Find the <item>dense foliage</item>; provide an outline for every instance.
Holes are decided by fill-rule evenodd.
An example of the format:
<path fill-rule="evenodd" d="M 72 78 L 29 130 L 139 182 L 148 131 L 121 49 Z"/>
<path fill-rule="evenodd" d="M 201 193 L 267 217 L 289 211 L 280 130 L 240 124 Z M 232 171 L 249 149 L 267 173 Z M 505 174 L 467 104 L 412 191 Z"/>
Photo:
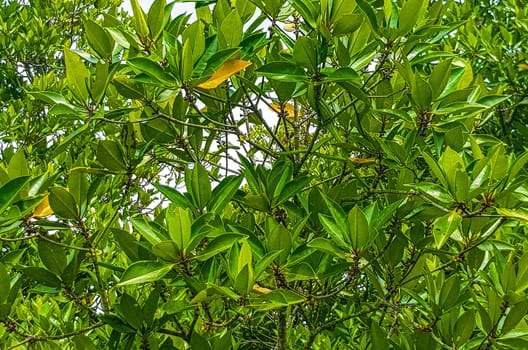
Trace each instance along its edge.
<path fill-rule="evenodd" d="M 148 11 L 132 0 L 133 16 L 118 12 L 118 0 L 0 1 L 0 347 L 7 349 L 217 349 L 528 349 L 528 257 L 525 225 L 528 220 L 527 142 L 528 9 L 514 1 L 392 0 L 215 0 L 195 1 L 195 14 L 171 14 L 174 3 L 155 0 Z"/>

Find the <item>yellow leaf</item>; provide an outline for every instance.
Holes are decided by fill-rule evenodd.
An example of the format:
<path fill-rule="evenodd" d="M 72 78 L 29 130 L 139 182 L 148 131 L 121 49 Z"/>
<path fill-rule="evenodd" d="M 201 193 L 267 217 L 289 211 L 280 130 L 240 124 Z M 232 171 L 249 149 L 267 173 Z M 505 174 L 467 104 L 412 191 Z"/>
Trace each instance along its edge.
<path fill-rule="evenodd" d="M 269 289 L 261 286 L 257 284 L 254 284 L 252 291 L 257 294 L 261 294 L 263 295 L 268 294 L 272 292 L 273 291 Z"/>
<path fill-rule="evenodd" d="M 234 59 L 225 61 L 222 65 L 209 79 L 202 83 L 197 86 L 204 89 L 212 89 L 216 88 L 224 82 L 229 78 L 235 74 L 241 71 L 252 64 L 251 62 L 242 60 Z"/>
<path fill-rule="evenodd" d="M 363 164 L 368 164 L 372 163 L 376 161 L 376 158 L 363 158 L 349 157 L 348 160 L 353 163 L 356 164 L 362 165 Z"/>
<path fill-rule="evenodd" d="M 518 67 L 524 70 L 528 70 L 528 64 L 522 63 L 521 63 L 517 65 Z"/>
<path fill-rule="evenodd" d="M 39 203 L 39 204 L 35 209 L 32 215 L 32 217 L 39 218 L 45 217 L 54 214 L 54 213 L 50 206 L 49 201 L 47 196 L 43 201 Z"/>
<path fill-rule="evenodd" d="M 296 24 L 292 22 L 293 23 L 289 23 L 285 25 L 283 26 L 285 27 L 283 27 L 285 31 L 289 32 L 293 32 L 295 30 L 296 26 Z"/>
<path fill-rule="evenodd" d="M 295 112 L 293 104 L 287 103 L 288 104 L 284 105 L 284 112 L 286 113 L 287 117 L 293 117 L 295 116 Z M 270 106 L 270 108 L 274 111 L 278 113 L 281 111 L 281 107 L 280 104 L 275 103 L 271 103 Z"/>

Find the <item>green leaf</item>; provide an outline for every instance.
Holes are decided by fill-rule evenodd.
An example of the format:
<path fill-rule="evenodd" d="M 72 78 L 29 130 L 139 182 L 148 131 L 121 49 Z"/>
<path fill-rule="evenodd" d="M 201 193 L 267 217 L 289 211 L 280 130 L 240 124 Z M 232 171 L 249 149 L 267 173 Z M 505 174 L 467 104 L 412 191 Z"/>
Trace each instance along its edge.
<path fill-rule="evenodd" d="M 522 220 L 528 222 L 528 212 L 527 210 L 519 209 L 497 208 L 496 209 L 497 213 L 502 216 L 510 218 Z"/>
<path fill-rule="evenodd" d="M 469 180 L 468 176 L 465 171 L 460 169 L 455 169 L 454 186 L 454 196 L 457 201 L 464 201 L 468 199 L 469 193 Z"/>
<path fill-rule="evenodd" d="M 169 234 L 172 240 L 176 245 L 179 251 L 185 253 L 191 238 L 191 222 L 187 213 L 184 209 L 178 206 L 174 205 L 170 205 L 166 211 L 166 218 L 168 229 Z"/>
<path fill-rule="evenodd" d="M 61 282 L 59 278 L 55 275 L 49 271 L 43 268 L 37 267 L 26 267 L 21 269 L 22 273 L 31 279 L 46 286 L 54 288 L 61 288 Z"/>
<path fill-rule="evenodd" d="M 120 281 L 116 286 L 123 286 L 135 284 L 159 281 L 173 268 L 174 264 L 168 264 L 163 262 L 149 261 L 139 261 L 130 265 L 126 270 L 121 277 Z"/>
<path fill-rule="evenodd" d="M 73 342 L 75 345 L 75 350 L 97 350 L 97 349 L 93 341 L 87 336 L 83 334 L 78 334 L 72 338 Z"/>
<path fill-rule="evenodd" d="M 317 24 L 316 25 L 316 21 L 318 10 L 315 4 L 310 0 L 299 0 L 297 1 L 293 1 L 291 4 L 295 9 L 302 17 L 311 28 L 315 28 Z M 277 8 L 280 8 L 282 2 L 278 1 L 275 3 L 278 5 Z"/>
<path fill-rule="evenodd" d="M 191 350 L 212 350 L 212 349 L 209 343 L 206 338 L 202 336 L 198 333 L 194 331 L 193 330 L 190 341 Z"/>
<path fill-rule="evenodd" d="M 504 323 L 501 330 L 503 333 L 507 333 L 517 327 L 518 325 L 526 315 L 528 311 L 528 302 L 526 300 L 522 302 L 511 306 L 509 311 L 505 318 Z"/>
<path fill-rule="evenodd" d="M 515 179 L 515 178 L 520 171 L 525 168 L 525 166 L 528 161 L 528 150 L 517 157 L 510 169 L 508 178 L 511 180 Z"/>
<path fill-rule="evenodd" d="M 412 185 L 417 189 L 417 190 L 430 197 L 434 200 L 447 204 L 453 203 L 453 199 L 446 190 L 442 186 L 432 183 L 427 183 L 422 183 Z"/>
<path fill-rule="evenodd" d="M 385 331 L 381 328 L 375 320 L 374 319 L 371 323 L 370 332 L 372 339 L 372 349 L 388 349 L 390 348 L 390 344 Z"/>
<path fill-rule="evenodd" d="M 430 84 L 433 92 L 433 99 L 435 99 L 441 95 L 445 88 L 449 79 L 452 59 L 445 59 L 436 64 L 433 70 L 429 79 Z"/>
<path fill-rule="evenodd" d="M 285 307 L 296 304 L 304 302 L 305 298 L 298 294 L 292 291 L 288 290 L 275 290 L 268 294 L 262 295 L 257 298 L 251 301 L 251 306 L 255 307 L 257 310 L 262 311 Z"/>
<path fill-rule="evenodd" d="M 311 179 L 310 177 L 301 177 L 287 183 L 282 190 L 276 199 L 276 205 L 280 205 L 284 203 L 294 196 L 295 194 L 299 193 L 310 183 Z"/>
<path fill-rule="evenodd" d="M 193 68 L 192 45 L 190 38 L 189 40 L 185 41 L 183 45 L 181 57 L 180 72 L 180 79 L 184 82 L 189 81 L 192 77 Z"/>
<path fill-rule="evenodd" d="M 247 195 L 242 198 L 241 197 L 241 202 L 253 209 L 264 212 L 266 212 L 270 209 L 270 205 L 266 198 L 262 195 L 247 194 Z"/>
<path fill-rule="evenodd" d="M 148 58 L 144 57 L 136 57 L 128 60 L 128 64 L 133 67 L 146 74 L 160 83 L 164 85 L 169 85 L 174 86 L 175 82 L 175 79 L 161 67 L 161 65 L 155 62 Z"/>
<path fill-rule="evenodd" d="M 263 65 L 254 72 L 265 76 L 271 79 L 288 82 L 296 82 L 305 80 L 306 76 L 304 70 L 297 65 L 292 63 L 286 62 L 274 62 Z"/>
<path fill-rule="evenodd" d="M 30 180 L 30 176 L 24 176 L 22 177 L 18 177 L 9 181 L 3 185 L 0 189 L 0 214 L 2 214 L 17 197 L 20 191 L 28 184 Z"/>
<path fill-rule="evenodd" d="M 106 90 L 113 76 L 117 69 L 117 65 L 111 66 L 108 62 L 100 60 L 96 65 L 95 79 L 91 85 L 91 89 L 90 91 L 93 103 L 96 105 L 100 105 L 105 96 Z M 116 115 L 121 115 L 125 114 L 131 110 L 127 108 L 116 109 L 115 112 Z M 114 111 L 107 114 L 111 118 Z"/>
<path fill-rule="evenodd" d="M 345 15 L 338 16 L 334 22 L 332 34 L 335 36 L 344 35 L 350 34 L 356 31 L 360 27 L 363 22 L 363 16 L 360 14 L 347 14 Z"/>
<path fill-rule="evenodd" d="M 127 166 L 124 159 L 121 149 L 116 142 L 109 140 L 103 140 L 99 141 L 97 149 L 97 158 L 98 162 L 102 164 L 106 168 L 110 170 L 119 172 L 127 170 Z"/>
<path fill-rule="evenodd" d="M 119 333 L 132 334 L 137 332 L 137 331 L 121 320 L 121 319 L 114 315 L 102 315 L 101 317 L 100 315 L 100 320 L 111 327 L 116 333 L 117 331 L 120 337 L 121 335 Z"/>
<path fill-rule="evenodd" d="M 212 192 L 211 197 L 207 205 L 208 211 L 218 214 L 220 214 L 231 200 L 240 187 L 243 177 L 239 176 L 227 176 L 218 184 Z"/>
<path fill-rule="evenodd" d="M 29 169 L 28 162 L 26 158 L 24 150 L 21 148 L 10 158 L 9 164 L 7 168 L 7 173 L 10 179 L 12 179 L 25 176 L 30 175 Z"/>
<path fill-rule="evenodd" d="M 66 219 L 77 220 L 79 216 L 79 209 L 76 202 L 74 198 L 66 189 L 57 187 L 50 190 L 49 198 L 49 202 L 52 209 L 57 216 L 61 217 Z"/>
<path fill-rule="evenodd" d="M 209 175 L 207 171 L 200 163 L 196 162 L 192 171 L 191 190 L 192 195 L 196 201 L 198 208 L 203 209 L 211 197 L 211 183 L 209 179 Z"/>
<path fill-rule="evenodd" d="M 296 40 L 293 52 L 293 59 L 300 65 L 308 69 L 312 73 L 316 71 L 317 67 L 317 48 L 316 43 L 314 40 L 307 37 L 300 37 Z"/>
<path fill-rule="evenodd" d="M 157 144 L 168 144 L 174 141 L 176 135 L 173 130 L 169 122 L 163 119 L 156 119 L 148 121 L 147 123 L 142 123 L 140 127 L 141 133 L 146 142 L 151 142 Z"/>
<path fill-rule="evenodd" d="M 501 103 L 506 101 L 506 100 L 510 99 L 511 96 L 499 95 L 488 95 L 481 98 L 477 101 L 477 104 L 483 105 L 488 107 L 489 108 L 494 107 Z"/>
<path fill-rule="evenodd" d="M 259 280 L 258 279 L 262 273 L 282 252 L 283 251 L 277 250 L 275 251 L 271 251 L 267 253 L 261 258 L 260 258 L 256 264 L 254 271 L 255 271 L 255 280 Z"/>
<path fill-rule="evenodd" d="M 408 0 L 403 5 L 399 14 L 399 22 L 398 27 L 400 36 L 406 36 L 412 30 L 420 16 L 421 12 L 424 2 L 423 0 Z"/>
<path fill-rule="evenodd" d="M 374 10 L 370 4 L 367 1 L 363 0 L 356 0 L 357 5 L 366 16 L 374 33 L 379 33 L 379 27 L 377 21 L 376 14 Z"/>
<path fill-rule="evenodd" d="M 457 89 L 460 90 L 464 89 L 470 86 L 474 78 L 473 72 L 472 65 L 470 61 L 464 61 L 464 66 L 463 73 L 459 80 L 457 85 L 456 86 Z"/>
<path fill-rule="evenodd" d="M 102 58 L 108 58 L 112 56 L 113 47 L 114 45 L 113 40 L 105 31 L 100 25 L 90 19 L 83 19 L 83 24 L 88 42 L 91 48 Z"/>
<path fill-rule="evenodd" d="M 432 172 L 436 177 L 442 186 L 447 187 L 447 181 L 445 175 L 445 174 L 442 170 L 438 165 L 438 161 L 434 159 L 427 153 L 422 153 L 422 155 L 427 164 Z"/>
<path fill-rule="evenodd" d="M 308 247 L 311 247 L 323 252 L 330 254 L 336 257 L 343 258 L 344 256 L 345 251 L 341 249 L 337 246 L 331 240 L 321 237 L 316 237 L 307 244 Z"/>
<path fill-rule="evenodd" d="M 421 111 L 424 111 L 429 109 L 432 102 L 433 92 L 432 94 L 432 89 L 429 83 L 422 78 L 419 74 L 415 74 L 415 78 L 414 82 L 412 86 L 412 95 L 413 99 Z"/>
<path fill-rule="evenodd" d="M 132 262 L 140 260 L 139 257 L 139 247 L 136 238 L 127 232 L 123 230 L 115 228 L 112 228 L 111 230 L 113 234 L 116 241 L 121 249 Z"/>
<path fill-rule="evenodd" d="M 88 200 L 88 194 L 89 186 L 87 174 L 79 172 L 70 172 L 68 179 L 68 188 L 70 193 L 73 197 L 76 203 L 79 203 L 80 208 L 83 213 Z"/>
<path fill-rule="evenodd" d="M 181 261 L 180 248 L 172 241 L 162 241 L 152 246 L 152 253 L 164 260 L 171 262 L 177 262 Z"/>
<path fill-rule="evenodd" d="M 267 238 L 267 242 L 268 250 L 273 251 L 282 251 L 277 260 L 278 265 L 283 265 L 287 260 L 291 250 L 292 244 L 292 239 L 290 231 L 285 227 L 281 224 L 279 224 L 272 231 Z"/>
<path fill-rule="evenodd" d="M 41 260 L 48 270 L 55 274 L 59 276 L 63 273 L 64 269 L 66 268 L 67 262 L 66 254 L 63 248 L 44 240 L 39 240 L 38 245 L 38 250 L 39 256 Z"/>
<path fill-rule="evenodd" d="M 237 271 L 239 272 L 241 271 L 243 267 L 247 265 L 251 267 L 252 266 L 253 254 L 250 246 L 247 240 L 243 240 L 241 246 L 240 245 L 240 250 L 237 261 Z"/>
<path fill-rule="evenodd" d="M 237 10 L 233 9 L 225 18 L 222 22 L 220 28 L 219 39 L 222 48 L 231 48 L 236 47 L 240 44 L 243 34 L 243 24 L 239 14 Z"/>
<path fill-rule="evenodd" d="M 178 206 L 184 208 L 188 208 L 189 204 L 185 196 L 175 189 L 172 188 L 168 186 L 157 183 L 153 183 L 152 185 L 157 189 L 168 199 L 174 204 Z"/>
<path fill-rule="evenodd" d="M 144 38 L 148 36 L 149 32 L 149 30 L 146 19 L 145 18 L 145 14 L 141 8 L 138 2 L 138 0 L 130 0 L 131 5 L 133 12 L 134 26 L 139 36 Z"/>
<path fill-rule="evenodd" d="M 238 293 L 242 295 L 248 295 L 252 288 L 254 283 L 253 276 L 253 272 L 251 266 L 247 265 L 244 265 L 238 274 L 235 280 L 234 288 Z"/>
<path fill-rule="evenodd" d="M 328 216 L 319 212 L 318 217 L 321 223 L 333 241 L 340 247 L 347 249 L 349 245 L 345 243 L 344 236 L 346 226 L 343 226 L 337 223 L 335 220 Z"/>
<path fill-rule="evenodd" d="M 153 222 L 145 218 L 139 217 L 133 217 L 131 220 L 134 227 L 148 242 L 154 245 L 162 241 L 164 241 L 168 238 L 162 233 L 160 228 Z"/>
<path fill-rule="evenodd" d="M 182 34 L 182 39 L 184 43 L 189 42 L 191 51 L 191 65 L 196 64 L 206 49 L 206 40 L 204 34 L 204 30 L 203 23 L 199 22 L 194 22 L 185 29 Z M 202 72 L 198 73 L 201 74 Z"/>
<path fill-rule="evenodd" d="M 435 241 L 435 245 L 437 249 L 441 249 L 445 243 L 450 237 L 459 227 L 462 221 L 462 217 L 455 211 L 454 211 L 441 217 L 436 220 L 433 227 L 433 234 Z"/>
<path fill-rule="evenodd" d="M 366 249 L 366 246 L 370 239 L 368 222 L 363 212 L 360 207 L 356 205 L 349 213 L 348 216 L 349 240 L 352 246 L 356 250 L 362 250 Z"/>
<path fill-rule="evenodd" d="M 157 289 L 152 290 L 148 298 L 144 303 L 143 308 L 143 317 L 148 327 L 152 327 L 154 323 L 156 312 L 158 309 L 158 305 L 160 297 L 160 288 L 155 288 Z"/>
<path fill-rule="evenodd" d="M 323 78 L 324 81 L 332 82 L 337 81 L 344 81 L 351 82 L 356 81 L 360 84 L 361 79 L 358 73 L 353 69 L 349 67 L 342 67 L 335 70 L 332 70 L 328 72 L 326 77 Z M 328 71 L 322 71 L 326 73 Z"/>
<path fill-rule="evenodd" d="M 441 288 L 439 300 L 439 305 L 444 309 L 448 309 L 456 304 L 458 298 L 460 293 L 460 281 L 457 275 L 453 275 L 445 281 Z"/>
<path fill-rule="evenodd" d="M 118 75 L 113 77 L 113 81 L 114 85 L 119 93 L 123 96 L 127 98 L 134 99 L 142 99 L 145 95 L 145 89 L 140 85 L 134 83 L 128 76 L 124 75 Z"/>
<path fill-rule="evenodd" d="M 215 53 L 207 60 L 207 64 L 205 72 L 213 72 L 217 70 L 228 60 L 233 58 L 240 52 L 240 48 L 231 48 L 227 49 L 221 50 Z M 207 52 L 203 55 L 206 56 Z M 199 61 L 198 65 L 201 63 Z"/>
<path fill-rule="evenodd" d="M 70 89 L 81 103 L 87 103 L 89 95 L 88 90 L 89 85 L 90 81 L 90 73 L 83 63 L 78 55 L 72 51 L 67 48 L 64 52 L 64 57 L 66 68 L 66 74 Z"/>
<path fill-rule="evenodd" d="M 10 286 L 11 280 L 7 271 L 6 266 L 2 263 L 0 261 L 0 304 L 4 304 L 7 300 L 10 292 L 11 287 Z"/>
<path fill-rule="evenodd" d="M 196 258 L 197 260 L 204 261 L 209 259 L 214 256 L 231 248 L 234 242 L 244 237 L 243 235 L 237 234 L 223 234 L 209 242 L 205 250 L 199 253 Z"/>
<path fill-rule="evenodd" d="M 48 91 L 42 91 L 38 92 L 31 92 L 31 95 L 47 103 L 52 105 L 62 107 L 54 113 L 58 115 L 63 114 L 77 114 L 82 110 L 75 106 L 71 103 L 62 95 L 54 92 Z"/>
<path fill-rule="evenodd" d="M 149 26 L 151 36 L 155 39 L 159 37 L 159 36 L 162 31 L 164 23 L 166 0 L 155 0 L 152 4 L 148 12 L 148 28 Z"/>
<path fill-rule="evenodd" d="M 143 320 L 143 316 L 142 311 L 137 302 L 135 298 L 126 293 L 121 296 L 119 304 L 114 306 L 116 310 L 121 316 L 121 318 L 134 328 L 139 330 L 142 326 Z"/>

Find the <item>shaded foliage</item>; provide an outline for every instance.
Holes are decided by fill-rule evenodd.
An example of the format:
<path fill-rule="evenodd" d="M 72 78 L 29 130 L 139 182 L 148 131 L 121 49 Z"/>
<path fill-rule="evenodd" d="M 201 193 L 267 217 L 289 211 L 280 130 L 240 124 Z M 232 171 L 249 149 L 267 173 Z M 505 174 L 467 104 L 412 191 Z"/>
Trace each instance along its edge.
<path fill-rule="evenodd" d="M 0 342 L 3 348 L 216 349 L 475 349 L 528 347 L 526 281 L 528 261 L 525 238 L 528 213 L 525 89 L 528 66 L 524 51 L 526 9 L 509 0 L 498 3 L 412 0 L 404 1 L 331 0 L 196 1 L 194 15 L 172 13 L 173 3 L 156 0 L 147 11 L 132 0 L 133 16 L 117 13 L 117 1 L 56 2 L 2 2 L 0 27 L 2 96 L 0 102 L 1 144 L 0 187 Z"/>

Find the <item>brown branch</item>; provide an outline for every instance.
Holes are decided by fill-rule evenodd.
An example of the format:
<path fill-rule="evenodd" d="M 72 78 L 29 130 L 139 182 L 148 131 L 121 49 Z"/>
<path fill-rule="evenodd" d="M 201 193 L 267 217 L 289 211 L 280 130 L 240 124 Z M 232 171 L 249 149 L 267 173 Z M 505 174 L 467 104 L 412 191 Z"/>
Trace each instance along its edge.
<path fill-rule="evenodd" d="M 9 347 L 5 348 L 5 350 L 9 350 L 18 348 L 22 346 L 27 343 L 32 343 L 41 341 L 58 340 L 69 338 L 78 335 L 83 334 L 91 330 L 101 327 L 105 325 L 104 323 L 97 323 L 91 326 L 72 332 L 58 335 L 50 336 L 23 335 L 26 339 L 16 344 Z"/>

